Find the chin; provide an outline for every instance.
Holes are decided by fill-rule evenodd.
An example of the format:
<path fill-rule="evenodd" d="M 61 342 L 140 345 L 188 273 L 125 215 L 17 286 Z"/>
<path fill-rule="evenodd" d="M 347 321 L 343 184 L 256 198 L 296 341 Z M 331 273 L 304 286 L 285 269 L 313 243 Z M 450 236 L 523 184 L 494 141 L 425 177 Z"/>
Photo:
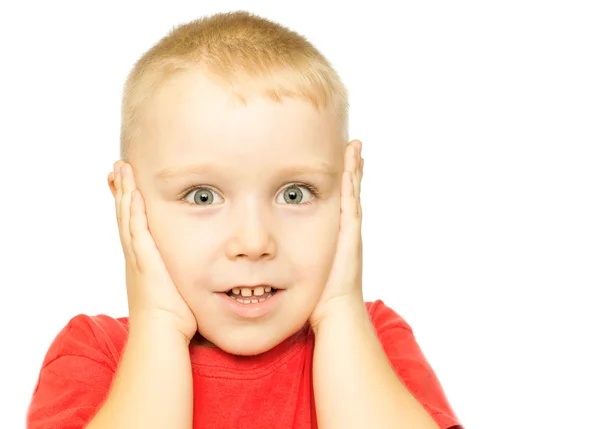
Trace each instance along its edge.
<path fill-rule="evenodd" d="M 270 350 L 282 342 L 286 338 L 279 339 L 273 339 L 270 341 L 260 341 L 262 342 L 247 340 L 232 340 L 228 338 L 221 341 L 217 341 L 213 342 L 218 348 L 230 354 L 241 356 L 253 356 L 262 354 Z"/>
<path fill-rule="evenodd" d="M 267 324 L 258 323 L 243 327 L 232 327 L 226 330 L 222 329 L 214 333 L 214 335 L 207 335 L 206 338 L 220 349 L 230 354 L 241 356 L 253 356 L 262 354 L 272 349 L 280 344 L 291 336 L 296 333 L 304 326 L 305 322 L 299 321 L 293 324 L 279 324 L 275 321 L 271 321 Z"/>
<path fill-rule="evenodd" d="M 237 329 L 236 332 L 221 332 L 210 341 L 222 350 L 228 353 L 241 356 L 249 356 L 258 355 L 266 352 L 277 346 L 287 338 L 294 333 L 293 329 L 288 332 L 278 330 L 275 332 L 269 332 L 263 326 L 262 329 L 251 329 L 245 330 Z"/>

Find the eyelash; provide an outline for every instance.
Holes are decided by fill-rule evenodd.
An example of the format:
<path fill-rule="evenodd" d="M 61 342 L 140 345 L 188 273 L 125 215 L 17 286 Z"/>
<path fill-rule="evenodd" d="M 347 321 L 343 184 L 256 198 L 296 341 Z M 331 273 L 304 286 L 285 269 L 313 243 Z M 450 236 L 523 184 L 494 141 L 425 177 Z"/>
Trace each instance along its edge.
<path fill-rule="evenodd" d="M 321 195 L 315 186 L 307 183 L 293 183 L 286 187 L 284 191 L 289 188 L 296 187 L 302 187 L 308 189 L 314 198 L 310 201 L 305 203 L 298 204 L 296 205 L 303 206 L 308 206 L 314 203 L 315 201 L 320 199 Z M 191 193 L 197 190 L 204 189 L 210 190 L 212 192 L 216 192 L 212 188 L 208 186 L 198 185 L 193 185 L 183 190 L 178 199 L 182 202 L 191 206 L 196 207 L 201 207 L 198 205 L 193 203 L 189 203 L 186 199 Z"/>

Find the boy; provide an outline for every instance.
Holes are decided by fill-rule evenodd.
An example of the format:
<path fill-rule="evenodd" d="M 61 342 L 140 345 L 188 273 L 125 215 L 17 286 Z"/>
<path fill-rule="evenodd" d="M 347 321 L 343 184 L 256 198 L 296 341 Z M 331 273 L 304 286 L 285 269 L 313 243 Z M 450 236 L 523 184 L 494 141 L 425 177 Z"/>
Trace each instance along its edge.
<path fill-rule="evenodd" d="M 362 295 L 362 261 L 360 187 L 363 168 L 360 141 L 347 142 L 347 96 L 344 86 L 327 60 L 305 38 L 272 22 L 244 12 L 217 15 L 177 27 L 139 60 L 126 82 L 123 101 L 121 157 L 107 179 L 115 200 L 120 237 L 125 257 L 129 318 L 114 319 L 104 315 L 75 317 L 57 337 L 46 356 L 27 416 L 28 428 L 173 428 L 295 428 L 304 429 L 399 428 L 422 429 L 458 427 L 458 422 L 405 321 L 380 301 L 365 304 Z"/>

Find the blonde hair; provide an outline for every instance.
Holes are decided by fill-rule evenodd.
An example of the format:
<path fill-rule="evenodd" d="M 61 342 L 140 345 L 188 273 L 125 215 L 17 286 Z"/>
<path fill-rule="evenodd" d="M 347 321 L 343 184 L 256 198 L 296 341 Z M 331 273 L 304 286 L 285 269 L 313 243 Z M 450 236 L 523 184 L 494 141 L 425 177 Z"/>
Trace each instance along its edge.
<path fill-rule="evenodd" d="M 318 110 L 331 108 L 340 125 L 340 138 L 347 142 L 348 132 L 348 97 L 346 88 L 332 65 L 305 37 L 279 24 L 245 11 L 211 15 L 176 27 L 143 55 L 135 64 L 126 81 L 123 94 L 120 150 L 121 158 L 127 160 L 133 150 L 131 146 L 139 129 L 139 121 L 144 103 L 150 100 L 161 83 L 178 73 L 190 70 L 199 70 L 231 92 L 241 103 L 245 104 L 247 96 L 255 94 L 279 102 L 285 97 L 308 100 Z"/>

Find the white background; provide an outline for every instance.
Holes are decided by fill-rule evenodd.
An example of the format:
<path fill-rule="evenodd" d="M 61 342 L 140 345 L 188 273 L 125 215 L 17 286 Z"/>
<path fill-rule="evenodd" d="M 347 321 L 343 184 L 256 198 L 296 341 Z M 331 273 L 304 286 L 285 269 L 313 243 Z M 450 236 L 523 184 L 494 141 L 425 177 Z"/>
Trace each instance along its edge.
<path fill-rule="evenodd" d="M 365 295 L 370 300 L 380 298 L 406 318 L 443 385 L 449 399 L 466 428 L 529 428 L 600 427 L 598 291 L 600 276 L 600 14 L 594 1 L 471 1 L 367 2 L 367 7 L 324 1 L 178 1 L 160 2 L 3 2 L 0 11 L 0 185 L 2 189 L 0 216 L 0 303 L 1 309 L 0 426 L 21 427 L 44 355 L 51 341 L 69 319 L 80 313 L 126 316 L 123 264 L 106 176 L 118 155 L 121 88 L 135 60 L 175 25 L 209 14 L 241 8 L 269 17 L 307 36 L 334 63 L 351 92 L 351 137 L 364 141 L 365 174 L 362 197 L 364 208 Z"/>

